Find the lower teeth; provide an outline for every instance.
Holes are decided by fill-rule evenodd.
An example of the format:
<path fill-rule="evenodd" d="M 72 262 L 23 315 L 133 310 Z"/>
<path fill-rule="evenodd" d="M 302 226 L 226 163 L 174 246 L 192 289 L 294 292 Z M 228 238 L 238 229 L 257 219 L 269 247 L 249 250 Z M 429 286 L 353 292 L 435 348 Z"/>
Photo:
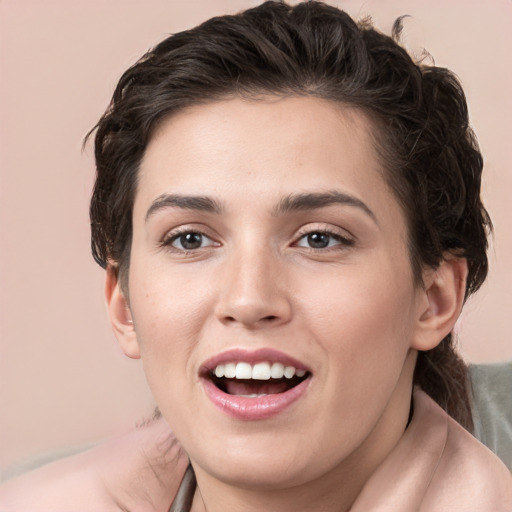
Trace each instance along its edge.
<path fill-rule="evenodd" d="M 237 396 L 248 398 L 256 398 L 260 397 L 267 396 L 267 394 L 259 394 L 253 393 L 255 394 L 245 394 L 239 395 Z"/>

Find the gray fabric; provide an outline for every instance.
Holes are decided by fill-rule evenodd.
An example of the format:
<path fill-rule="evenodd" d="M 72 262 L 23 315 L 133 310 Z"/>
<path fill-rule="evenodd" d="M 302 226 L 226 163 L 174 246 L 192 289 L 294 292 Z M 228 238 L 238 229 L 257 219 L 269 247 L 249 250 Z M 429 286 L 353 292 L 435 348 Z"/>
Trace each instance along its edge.
<path fill-rule="evenodd" d="M 501 458 L 512 472 L 512 361 L 502 363 L 479 365 L 470 365 L 470 377 L 473 396 L 473 413 L 475 425 L 475 436 Z"/>
<path fill-rule="evenodd" d="M 184 475 L 175 498 L 168 512 L 189 512 L 191 508 L 196 488 L 196 479 L 194 471 L 190 463 Z"/>

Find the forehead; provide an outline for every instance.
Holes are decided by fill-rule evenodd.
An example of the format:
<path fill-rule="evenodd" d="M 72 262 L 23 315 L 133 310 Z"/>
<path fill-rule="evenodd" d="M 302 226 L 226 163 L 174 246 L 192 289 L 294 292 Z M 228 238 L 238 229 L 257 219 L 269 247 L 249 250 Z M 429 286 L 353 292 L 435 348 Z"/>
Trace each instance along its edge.
<path fill-rule="evenodd" d="M 259 198 L 263 203 L 289 194 L 337 189 L 373 203 L 385 201 L 395 202 L 383 176 L 383 170 L 373 144 L 373 123 L 361 111 L 322 99 L 298 97 L 286 98 L 265 97 L 260 99 L 243 100 L 238 98 L 191 107 L 165 119 L 154 132 L 141 165 L 134 214 L 143 214 L 142 209 L 163 193 L 209 195 L 234 204 Z"/>

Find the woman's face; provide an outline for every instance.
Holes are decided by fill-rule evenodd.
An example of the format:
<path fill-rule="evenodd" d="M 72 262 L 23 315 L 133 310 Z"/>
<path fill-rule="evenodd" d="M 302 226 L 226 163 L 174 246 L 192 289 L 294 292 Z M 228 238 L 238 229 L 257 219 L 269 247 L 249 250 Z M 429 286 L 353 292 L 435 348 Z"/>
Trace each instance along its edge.
<path fill-rule="evenodd" d="M 314 98 L 265 98 L 254 100 L 229 99 L 191 108 L 164 121 L 153 136 L 142 163 L 133 216 L 133 237 L 129 275 L 129 302 L 136 336 L 123 342 L 127 354 L 141 356 L 149 384 L 161 410 L 199 472 L 226 481 L 270 488 L 308 481 L 330 472 L 356 471 L 360 465 L 370 467 L 403 432 L 408 415 L 418 322 L 425 305 L 425 293 L 414 285 L 408 251 L 406 219 L 385 181 L 371 140 L 371 122 L 359 111 Z"/>

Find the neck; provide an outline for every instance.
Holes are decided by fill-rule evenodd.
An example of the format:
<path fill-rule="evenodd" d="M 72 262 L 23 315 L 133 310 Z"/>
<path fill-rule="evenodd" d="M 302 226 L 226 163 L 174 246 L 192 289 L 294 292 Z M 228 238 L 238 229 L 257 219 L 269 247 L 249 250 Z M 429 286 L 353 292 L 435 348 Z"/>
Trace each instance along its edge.
<path fill-rule="evenodd" d="M 338 481 L 344 481 L 342 476 L 331 473 L 330 475 L 304 485 L 291 488 L 263 490 L 246 489 L 225 484 L 215 483 L 215 489 L 211 489 L 209 484 L 200 479 L 192 508 L 192 512 L 229 512 L 227 511 L 249 512 L 265 510 L 270 510 L 282 512 L 329 512 L 333 511 L 340 512 L 345 512 L 349 510 L 357 490 L 349 489 L 347 485 L 340 486 Z M 335 492 L 339 487 L 343 487 L 343 492 Z M 217 499 L 216 496 L 222 496 L 222 499 Z"/>

